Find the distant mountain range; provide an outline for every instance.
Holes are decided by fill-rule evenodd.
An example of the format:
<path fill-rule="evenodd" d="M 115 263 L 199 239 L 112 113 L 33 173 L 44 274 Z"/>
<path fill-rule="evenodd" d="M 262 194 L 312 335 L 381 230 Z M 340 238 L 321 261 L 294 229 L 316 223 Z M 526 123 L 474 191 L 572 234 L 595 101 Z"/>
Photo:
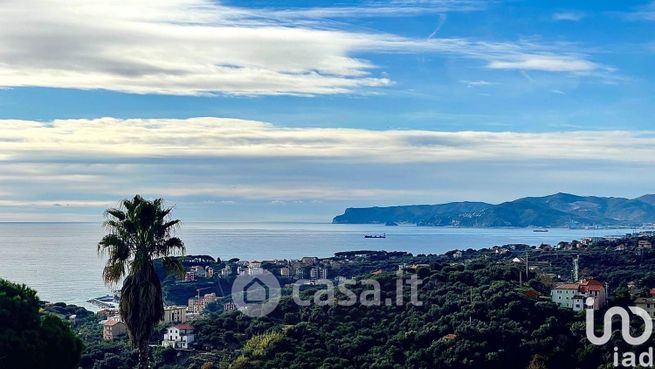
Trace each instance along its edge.
<path fill-rule="evenodd" d="M 434 205 L 416 205 L 362 208 L 347 208 L 345 213 L 334 218 L 333 224 L 383 224 L 408 223 L 427 226 L 494 227 L 570 227 L 597 226 L 601 227 L 636 226 L 655 223 L 655 195 L 647 195 L 633 199 L 609 197 L 581 196 L 563 193 L 540 197 L 528 197 L 495 205 L 481 202 L 458 202 Z"/>

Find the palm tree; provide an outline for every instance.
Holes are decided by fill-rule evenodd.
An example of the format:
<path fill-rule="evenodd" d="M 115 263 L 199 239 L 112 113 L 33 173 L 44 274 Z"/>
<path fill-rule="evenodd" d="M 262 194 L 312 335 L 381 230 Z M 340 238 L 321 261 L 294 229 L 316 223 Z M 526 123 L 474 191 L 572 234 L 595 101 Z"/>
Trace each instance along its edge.
<path fill-rule="evenodd" d="M 107 209 L 105 213 L 107 219 L 104 223 L 107 233 L 98 244 L 98 253 L 109 257 L 103 272 L 103 277 L 106 284 L 117 284 L 125 277 L 121 291 L 121 298 L 119 307 L 120 315 L 127 327 L 129 336 L 133 346 L 139 350 L 139 369 L 149 368 L 149 341 L 153 333 L 155 325 L 164 318 L 161 282 L 155 271 L 153 259 L 163 257 L 163 264 L 167 271 L 184 272 L 181 263 L 170 255 L 183 255 L 185 250 L 183 242 L 173 235 L 180 221 L 170 219 L 171 208 L 164 208 L 162 199 L 149 201 L 137 195 L 132 199 L 123 200 L 120 207 Z"/>

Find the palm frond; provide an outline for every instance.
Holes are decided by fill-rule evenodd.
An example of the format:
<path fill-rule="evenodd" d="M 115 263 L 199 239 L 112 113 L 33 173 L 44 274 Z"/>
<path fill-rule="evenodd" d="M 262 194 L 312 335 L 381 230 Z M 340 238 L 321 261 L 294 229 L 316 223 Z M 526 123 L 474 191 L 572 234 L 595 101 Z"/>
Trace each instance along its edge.
<path fill-rule="evenodd" d="M 178 258 L 164 257 L 162 261 L 163 266 L 167 273 L 172 274 L 178 277 L 184 276 L 185 270 L 181 262 Z"/>

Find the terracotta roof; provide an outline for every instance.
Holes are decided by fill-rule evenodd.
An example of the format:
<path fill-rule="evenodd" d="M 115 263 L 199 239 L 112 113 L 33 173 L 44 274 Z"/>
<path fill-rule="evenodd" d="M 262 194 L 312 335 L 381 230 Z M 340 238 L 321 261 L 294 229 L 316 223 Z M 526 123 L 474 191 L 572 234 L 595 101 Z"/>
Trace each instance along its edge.
<path fill-rule="evenodd" d="M 573 289 L 578 290 L 580 285 L 577 283 L 565 283 L 558 285 L 554 288 L 559 289 Z"/>
<path fill-rule="evenodd" d="M 104 326 L 113 326 L 119 323 L 123 323 L 121 321 L 117 320 L 108 320 L 103 323 Z"/>
<path fill-rule="evenodd" d="M 581 284 L 581 288 L 586 291 L 600 291 L 604 289 L 604 284 L 601 282 L 597 280 L 593 279 L 588 279 L 590 280 L 584 280 L 579 284 Z"/>
<path fill-rule="evenodd" d="M 180 330 L 193 330 L 193 326 L 192 326 L 189 324 L 179 324 L 174 327 Z"/>
<path fill-rule="evenodd" d="M 604 286 L 603 283 L 597 280 L 593 279 L 586 279 L 582 281 L 581 284 L 585 286 L 590 285 Z"/>

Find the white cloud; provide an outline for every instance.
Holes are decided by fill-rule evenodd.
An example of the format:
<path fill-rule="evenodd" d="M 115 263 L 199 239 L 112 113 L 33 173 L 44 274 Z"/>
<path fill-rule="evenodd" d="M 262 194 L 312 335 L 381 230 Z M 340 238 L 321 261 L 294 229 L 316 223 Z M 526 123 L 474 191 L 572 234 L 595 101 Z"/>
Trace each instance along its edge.
<path fill-rule="evenodd" d="M 557 21 L 572 21 L 576 22 L 581 20 L 586 17 L 586 14 L 581 12 L 569 11 L 565 11 L 567 12 L 557 12 L 553 14 L 553 19 Z"/>
<path fill-rule="evenodd" d="M 468 0 L 451 1 L 453 0 L 431 0 L 429 1 L 365 1 L 359 2 L 354 6 L 340 6 L 315 8 L 294 8 L 278 10 L 272 10 L 268 13 L 269 17 L 277 19 L 305 19 L 346 18 L 377 17 L 379 16 L 390 17 L 402 17 L 410 15 L 437 13 L 458 12 L 467 12 L 484 10 L 491 1 Z"/>
<path fill-rule="evenodd" d="M 45 161 L 54 159 L 87 158 L 92 161 L 108 159 L 129 161 L 135 158 L 201 157 L 286 158 L 318 158 L 337 159 L 352 162 L 421 162 L 499 159 L 506 160 L 528 160 L 542 158 L 572 158 L 650 161 L 647 157 L 653 150 L 649 145 L 655 144 L 655 137 L 649 134 L 624 132 L 504 133 L 484 132 L 451 132 L 408 130 L 395 130 L 379 131 L 343 128 L 285 128 L 262 122 L 220 118 L 164 119 L 127 119 L 102 118 L 91 120 L 57 120 L 46 123 L 8 120 L 0 121 L 0 141 L 4 143 L 0 161 L 27 160 Z M 616 146 L 617 139 L 625 145 Z"/>
<path fill-rule="evenodd" d="M 492 85 L 492 83 L 488 81 L 482 80 L 471 80 L 473 81 L 467 80 L 460 80 L 460 82 L 470 88 L 477 87 L 484 87 Z"/>
<path fill-rule="evenodd" d="M 102 118 L 98 119 L 57 120 L 45 123 L 30 121 L 0 120 L 0 142 L 4 142 L 0 160 L 7 162 L 18 161 L 81 160 L 90 162 L 108 160 L 129 163 L 136 158 L 191 158 L 195 157 L 238 158 L 306 158 L 338 160 L 348 162 L 368 162 L 389 163 L 482 160 L 529 160 L 545 158 L 560 159 L 580 159 L 638 161 L 653 162 L 655 135 L 647 132 L 608 131 L 604 132 L 568 132 L 536 133 L 466 131 L 454 132 L 411 130 L 389 130 L 383 131 L 343 128 L 296 128 L 280 127 L 264 122 L 218 118 L 166 119 L 127 119 Z M 96 179 L 90 175 L 72 179 L 78 181 L 92 181 Z"/>
<path fill-rule="evenodd" d="M 101 214 L 103 209 L 130 195 L 162 196 L 179 205 L 194 219 L 216 219 L 214 211 L 236 212 L 246 205 L 240 216 L 257 219 L 255 201 L 266 206 L 273 201 L 282 201 L 305 208 L 319 201 L 326 213 L 312 213 L 313 217 L 333 215 L 344 206 L 436 202 L 458 200 L 506 200 L 523 195 L 536 195 L 560 191 L 623 195 L 649 191 L 649 185 L 655 178 L 648 170 L 655 162 L 655 132 L 585 131 L 535 133 L 470 131 L 452 132 L 417 130 L 378 130 L 331 128 L 289 128 L 262 122 L 220 118 L 168 119 L 122 119 L 103 118 L 45 122 L 0 120 L 0 218 L 7 219 L 16 214 L 34 213 L 34 219 L 43 219 L 43 214 Z M 600 193 L 593 187 L 599 180 L 606 185 Z"/>
<path fill-rule="evenodd" d="M 555 72 L 590 72 L 599 68 L 598 64 L 585 60 L 564 56 L 529 55 L 519 57 L 515 60 L 495 61 L 490 62 L 488 66 L 492 69 L 508 69 L 533 70 Z"/>
<path fill-rule="evenodd" d="M 208 0 L 173 0 L 162 2 L 139 0 L 121 3 L 104 0 L 71 0 L 64 6 L 56 0 L 12 0 L 0 2 L 0 87 L 34 86 L 85 89 L 104 89 L 123 92 L 186 95 L 216 94 L 267 95 L 286 94 L 309 95 L 350 93 L 369 88 L 390 86 L 393 82 L 370 61 L 357 57 L 362 52 L 432 53 L 484 61 L 492 68 L 526 68 L 551 72 L 576 72 L 593 70 L 600 67 L 583 56 L 571 54 L 557 45 L 546 46 L 527 43 L 497 43 L 454 38 L 411 39 L 389 34 L 340 30 L 329 27 L 320 20 L 339 9 L 305 9 L 294 15 L 273 9 L 250 9 L 230 7 Z M 388 5 L 367 7 L 368 11 L 380 12 L 384 9 L 427 9 L 456 8 L 462 4 L 446 1 L 430 2 L 392 2 Z M 307 23 L 293 17 L 306 17 Z"/>

